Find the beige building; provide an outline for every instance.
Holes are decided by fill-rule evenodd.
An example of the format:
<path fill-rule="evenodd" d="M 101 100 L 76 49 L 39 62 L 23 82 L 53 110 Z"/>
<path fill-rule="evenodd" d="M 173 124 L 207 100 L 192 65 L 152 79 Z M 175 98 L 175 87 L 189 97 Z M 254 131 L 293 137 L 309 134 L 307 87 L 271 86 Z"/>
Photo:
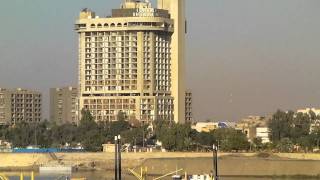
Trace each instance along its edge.
<path fill-rule="evenodd" d="M 319 117 L 320 115 L 320 109 L 312 108 L 308 108 L 304 109 L 301 109 L 297 110 L 297 113 L 302 113 L 310 115 L 308 116 L 312 115 L 309 113 L 313 112 L 315 116 L 316 115 L 317 116 L 316 120 L 313 121 L 310 125 L 310 132 L 312 132 L 320 128 L 320 121 Z"/>
<path fill-rule="evenodd" d="M 189 89 L 187 92 L 186 90 L 185 101 L 185 118 L 186 122 L 190 122 L 189 123 L 193 122 L 193 115 L 192 111 L 193 113 L 192 104 L 193 104 L 192 101 L 192 93 Z"/>
<path fill-rule="evenodd" d="M 42 117 L 42 97 L 41 93 L 35 91 L 31 91 L 18 88 L 19 89 L 6 89 L 0 88 L 0 124 L 4 125 L 10 125 L 23 122 L 32 123 L 36 122 L 40 122 Z"/>
<path fill-rule="evenodd" d="M 234 123 L 230 122 L 198 122 L 194 124 L 193 124 L 191 128 L 197 131 L 198 132 L 209 132 L 213 131 L 217 129 L 226 128 L 234 128 Z"/>
<path fill-rule="evenodd" d="M 267 126 L 267 122 L 268 122 L 267 118 L 259 116 L 248 116 L 248 117 L 243 119 L 238 122 L 237 122 L 235 127 L 236 129 L 241 131 L 245 134 L 249 140 L 252 140 L 257 137 L 257 133 L 259 134 L 260 135 L 262 130 L 265 130 L 263 129 L 259 129 L 259 132 L 257 132 L 257 129 L 258 128 L 266 128 Z"/>
<path fill-rule="evenodd" d="M 63 88 L 51 88 L 50 91 L 50 120 L 55 122 L 60 125 L 62 124 L 69 123 L 77 124 L 78 122 L 78 92 L 77 88 L 71 87 L 65 87 Z"/>
<path fill-rule="evenodd" d="M 192 129 L 196 130 L 198 132 L 209 132 L 215 130 L 219 128 L 219 123 L 217 122 L 197 122 L 196 124 L 192 125 Z"/>
<path fill-rule="evenodd" d="M 160 120 L 173 121 L 181 123 L 185 123 L 185 106 L 184 59 L 185 33 L 184 0 L 165 0 L 159 1 L 158 8 L 153 8 L 148 1 L 126 0 L 119 9 L 113 9 L 110 17 L 99 18 L 93 11 L 85 9 L 81 12 L 76 24 L 75 28 L 79 35 L 79 105 L 80 109 L 89 109 L 94 117 L 96 121 L 116 121 L 119 112 L 125 113 L 129 120 L 138 120 L 144 123 L 156 120 Z"/>
<path fill-rule="evenodd" d="M 312 112 L 317 116 L 319 116 L 320 114 L 320 109 L 312 108 L 307 108 L 305 109 L 301 109 L 297 110 L 297 113 L 301 113 L 308 114 L 311 112 Z"/>

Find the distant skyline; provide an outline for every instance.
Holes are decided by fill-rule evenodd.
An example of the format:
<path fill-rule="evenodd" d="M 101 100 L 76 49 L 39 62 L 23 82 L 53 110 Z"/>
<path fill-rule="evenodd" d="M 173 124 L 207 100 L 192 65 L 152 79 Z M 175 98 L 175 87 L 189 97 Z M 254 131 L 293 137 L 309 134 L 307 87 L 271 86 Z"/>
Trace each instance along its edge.
<path fill-rule="evenodd" d="M 319 16 L 320 0 L 270 0 L 266 1 L 248 0 L 203 0 L 197 1 L 187 0 L 188 33 L 187 38 L 187 87 L 193 91 L 195 120 L 205 120 L 209 118 L 216 120 L 238 120 L 248 115 L 265 115 L 274 112 L 279 108 L 286 110 L 290 109 L 294 110 L 306 107 L 320 107 L 320 50 L 320 25 Z M 66 1 L 58 0 L 54 1 L 46 0 L 3 0 L 0 9 L 1 32 L 0 37 L 0 87 L 19 87 L 40 90 L 44 96 L 44 117 L 48 119 L 49 99 L 49 87 L 77 86 L 77 35 L 73 30 L 75 21 L 81 9 L 86 7 L 95 11 L 100 16 L 105 16 L 111 13 L 111 9 L 119 7 L 121 0 L 70 0 Z"/>

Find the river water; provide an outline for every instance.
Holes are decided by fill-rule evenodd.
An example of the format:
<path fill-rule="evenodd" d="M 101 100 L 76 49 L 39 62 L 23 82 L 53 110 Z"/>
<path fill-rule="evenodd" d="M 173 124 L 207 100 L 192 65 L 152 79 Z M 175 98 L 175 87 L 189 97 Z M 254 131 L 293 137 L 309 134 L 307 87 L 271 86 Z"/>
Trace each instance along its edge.
<path fill-rule="evenodd" d="M 114 179 L 112 174 L 104 174 L 100 172 L 99 173 L 95 172 L 81 172 L 83 173 L 78 173 L 72 174 L 72 176 L 77 178 L 81 177 L 85 177 L 89 180 L 110 180 Z M 220 180 L 299 180 L 296 178 L 256 178 L 244 177 L 221 177 Z M 69 175 L 36 175 L 35 180 L 66 180 L 67 176 L 72 177 Z M 20 173 L 15 173 L 11 172 L 9 173 L 5 173 L 9 178 L 11 180 L 20 180 L 19 176 L 17 175 Z M 122 179 L 127 180 L 136 180 L 136 178 L 132 176 L 126 175 L 124 175 Z M 27 177 L 28 173 L 26 173 L 24 179 L 25 180 L 30 180 L 30 177 Z M 171 180 L 171 178 L 166 178 L 162 180 Z M 312 179 L 303 178 L 303 180 L 310 180 Z M 148 178 L 152 180 L 152 177 Z"/>

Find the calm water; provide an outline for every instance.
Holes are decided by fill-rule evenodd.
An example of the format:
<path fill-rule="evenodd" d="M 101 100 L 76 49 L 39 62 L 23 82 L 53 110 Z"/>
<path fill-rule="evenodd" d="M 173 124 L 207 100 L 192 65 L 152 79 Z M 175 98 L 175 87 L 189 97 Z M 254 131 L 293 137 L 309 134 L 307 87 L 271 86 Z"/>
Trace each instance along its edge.
<path fill-rule="evenodd" d="M 113 174 L 93 173 L 88 172 L 86 173 L 76 173 L 71 176 L 74 177 L 85 177 L 89 180 L 112 180 L 113 178 Z M 289 178 L 244 178 L 228 177 L 219 178 L 222 180 L 299 180 L 296 178 L 291 179 Z M 66 175 L 36 175 L 35 180 L 65 180 Z M 19 176 L 17 175 L 20 173 L 14 173 L 10 172 L 12 173 L 6 173 L 7 176 L 11 176 L 8 178 L 11 180 L 19 180 Z M 137 179 L 131 176 L 126 175 L 122 178 L 125 180 L 135 180 Z M 25 177 L 24 180 L 30 180 L 30 177 Z M 168 179 L 163 179 L 166 180 L 170 180 L 170 178 L 166 178 Z M 304 178 L 303 180 L 309 180 L 305 178 Z"/>

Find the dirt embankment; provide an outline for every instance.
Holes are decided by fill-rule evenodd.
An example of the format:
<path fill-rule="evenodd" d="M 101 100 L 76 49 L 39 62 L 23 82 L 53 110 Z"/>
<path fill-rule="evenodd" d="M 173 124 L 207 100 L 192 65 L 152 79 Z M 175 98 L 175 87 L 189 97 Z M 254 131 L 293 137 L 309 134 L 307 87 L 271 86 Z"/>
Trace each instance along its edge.
<path fill-rule="evenodd" d="M 263 176 L 300 175 L 316 176 L 320 174 L 320 154 L 275 154 L 271 155 L 265 154 L 236 154 L 225 153 L 220 155 L 219 160 L 219 170 L 221 175 L 238 176 Z M 56 158 L 54 158 L 49 154 L 4 154 L 6 153 L 0 155 L 0 170 L 12 170 L 16 171 L 32 169 L 36 169 L 38 166 L 45 165 L 63 164 L 75 166 L 82 170 L 108 170 L 112 171 L 114 167 L 114 153 L 61 153 L 55 154 Z M 182 168 L 189 173 L 195 174 L 208 173 L 212 170 L 212 153 L 123 153 L 122 158 L 123 158 L 122 163 L 124 169 L 131 168 L 137 168 L 141 166 L 147 166 L 149 174 L 162 174 L 176 169 L 177 168 Z"/>

